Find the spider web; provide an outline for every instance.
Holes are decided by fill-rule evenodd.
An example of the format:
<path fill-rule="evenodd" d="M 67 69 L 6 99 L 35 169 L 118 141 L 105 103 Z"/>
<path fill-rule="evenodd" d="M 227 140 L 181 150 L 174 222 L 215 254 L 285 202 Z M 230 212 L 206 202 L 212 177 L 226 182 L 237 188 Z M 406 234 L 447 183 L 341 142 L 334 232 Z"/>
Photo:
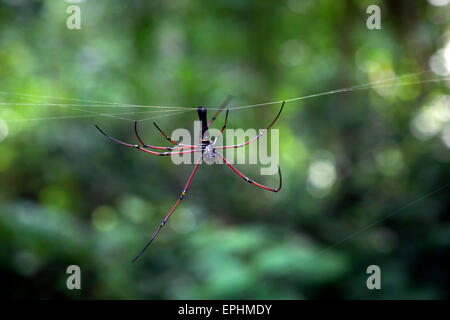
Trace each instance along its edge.
<path fill-rule="evenodd" d="M 17 122 L 34 121 L 55 120 L 102 117 L 113 118 L 117 120 L 142 122 L 166 117 L 170 117 L 196 111 L 197 107 L 181 106 L 146 105 L 115 102 L 87 99 L 82 99 L 31 94 L 5 91 L 0 91 L 0 96 L 7 98 L 19 99 L 23 101 L 4 101 L 0 102 L 0 109 L 4 110 L 9 107 L 48 107 L 69 109 L 78 112 L 74 115 L 68 115 L 30 118 L 4 119 L 5 122 Z M 419 80 L 415 80 L 418 76 L 430 73 L 432 70 L 427 70 L 389 78 L 381 80 L 358 85 L 281 100 L 240 106 L 231 106 L 227 109 L 237 111 L 245 109 L 254 108 L 279 104 L 285 101 L 286 103 L 341 93 L 351 92 L 364 90 L 417 85 L 425 83 L 441 82 L 450 80 L 450 76 L 442 76 L 434 78 Z M 111 112 L 111 108 L 116 109 L 126 109 L 126 112 Z M 110 112 L 93 111 L 93 109 L 104 108 Z M 220 110 L 219 108 L 207 106 L 208 110 Z M 143 115 L 151 115 L 148 117 L 136 118 Z"/>

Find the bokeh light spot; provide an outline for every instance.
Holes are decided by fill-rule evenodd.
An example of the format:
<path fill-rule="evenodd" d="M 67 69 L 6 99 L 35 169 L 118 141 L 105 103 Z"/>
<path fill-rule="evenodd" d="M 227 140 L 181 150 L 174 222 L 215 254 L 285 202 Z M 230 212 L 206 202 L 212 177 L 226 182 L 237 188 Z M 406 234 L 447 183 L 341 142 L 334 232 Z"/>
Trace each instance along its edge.
<path fill-rule="evenodd" d="M 186 233 L 190 232 L 195 229 L 195 228 L 197 224 L 196 217 L 193 211 L 189 208 L 183 208 L 178 214 L 174 216 L 172 221 L 171 222 L 171 227 L 175 232 L 180 233 Z"/>
<path fill-rule="evenodd" d="M 39 194 L 39 201 L 46 206 L 49 207 L 57 209 L 65 209 L 69 207 L 70 199 L 69 199 L 67 194 L 66 193 L 62 188 L 58 187 L 45 187 Z"/>
<path fill-rule="evenodd" d="M 428 0 L 428 1 L 431 5 L 438 6 L 444 6 L 450 3 L 450 0 Z"/>
<path fill-rule="evenodd" d="M 119 206 L 120 213 L 125 217 L 134 223 L 141 223 L 153 216 L 154 212 L 153 206 L 142 199 L 138 197 L 134 196 L 124 196 L 121 200 Z"/>
<path fill-rule="evenodd" d="M 403 158 L 401 153 L 398 149 L 394 148 L 389 148 L 380 151 L 375 155 L 376 165 L 379 171 L 383 174 L 387 176 L 393 176 L 399 173 L 403 166 Z"/>
<path fill-rule="evenodd" d="M 431 70 L 436 74 L 442 76 L 450 75 L 450 43 L 448 43 L 444 49 L 439 49 L 436 53 L 432 55 L 429 61 L 429 65 Z"/>
<path fill-rule="evenodd" d="M 450 121 L 450 96 L 438 96 L 428 105 L 423 107 L 419 113 L 415 116 L 411 123 L 411 129 L 414 136 L 420 140 L 426 140 L 430 138 L 439 133 L 446 123 Z"/>
<path fill-rule="evenodd" d="M 96 208 L 92 215 L 92 223 L 97 230 L 104 232 L 110 231 L 114 229 L 117 223 L 117 215 L 116 211 L 112 208 L 108 206 L 101 206 L 97 208 Z"/>
<path fill-rule="evenodd" d="M 302 13 L 306 11 L 310 8 L 313 3 L 313 1 L 311 0 L 288 0 L 287 3 L 288 8 L 294 12 L 297 13 Z"/>
<path fill-rule="evenodd" d="M 288 66 L 295 66 L 299 64 L 306 59 L 304 58 L 306 49 L 302 43 L 300 41 L 296 40 L 289 40 L 283 44 L 280 53 L 280 61 L 284 64 Z"/>
<path fill-rule="evenodd" d="M 319 198 L 324 196 L 328 194 L 331 188 L 335 182 L 337 175 L 335 166 L 334 161 L 334 157 L 328 152 L 321 152 L 317 157 L 316 155 L 316 160 L 313 160 L 309 167 L 308 174 L 307 184 L 308 190 L 312 195 Z"/>

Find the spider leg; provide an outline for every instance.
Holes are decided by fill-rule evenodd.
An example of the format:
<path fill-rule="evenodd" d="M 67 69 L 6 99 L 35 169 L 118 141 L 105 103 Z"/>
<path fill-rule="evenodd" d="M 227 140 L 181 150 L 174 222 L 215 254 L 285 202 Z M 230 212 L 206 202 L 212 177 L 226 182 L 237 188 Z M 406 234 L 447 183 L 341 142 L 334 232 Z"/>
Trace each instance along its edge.
<path fill-rule="evenodd" d="M 283 109 L 285 102 L 284 100 L 281 107 L 281 108 L 274 120 L 271 123 L 266 129 L 255 137 L 242 144 L 237 145 L 223 146 L 218 146 L 217 149 L 237 148 L 250 144 L 248 143 L 250 143 L 257 140 L 270 129 L 279 117 Z"/>
<path fill-rule="evenodd" d="M 185 147 L 189 146 L 190 147 L 194 146 L 195 147 L 201 147 L 201 145 L 193 145 L 181 144 L 173 140 L 162 131 L 154 121 L 153 123 L 154 125 L 158 130 L 165 138 L 165 139 L 174 144 L 177 145 Z"/>
<path fill-rule="evenodd" d="M 222 134 L 225 128 L 226 128 L 228 115 L 229 111 L 228 108 L 226 114 L 225 118 L 225 122 L 221 130 L 219 135 L 216 137 L 215 137 L 214 141 L 214 145 L 216 143 Z"/>
<path fill-rule="evenodd" d="M 248 182 L 254 185 L 263 189 L 268 190 L 273 192 L 277 192 L 281 189 L 282 185 L 282 179 L 280 167 L 278 165 L 279 182 L 280 180 L 279 187 L 277 188 L 271 188 L 258 183 L 249 178 L 244 175 L 239 171 L 230 163 L 228 162 L 224 156 L 219 153 L 217 153 L 232 170 L 236 173 L 243 179 Z"/>
<path fill-rule="evenodd" d="M 164 219 L 153 235 L 151 239 L 148 241 L 144 247 L 132 261 L 133 262 L 135 262 L 144 252 L 149 246 L 152 242 L 157 236 L 172 214 L 183 199 L 196 172 L 202 160 L 202 158 L 200 158 L 198 162 L 196 164 L 178 200 L 172 208 L 169 213 Z"/>
<path fill-rule="evenodd" d="M 165 138 L 167 140 L 172 143 L 176 145 L 179 145 L 179 143 L 173 140 L 162 131 L 154 121 L 153 124 L 157 129 Z"/>
<path fill-rule="evenodd" d="M 212 123 L 218 116 L 229 103 L 232 99 L 233 97 L 232 95 L 228 95 L 225 100 L 222 104 L 219 109 L 216 113 L 210 120 L 207 125 L 209 128 Z"/>
<path fill-rule="evenodd" d="M 119 140 L 112 137 L 99 128 L 96 124 L 96 128 L 105 136 L 109 139 L 117 143 L 128 147 L 137 148 L 137 149 L 151 154 L 163 156 L 174 155 L 188 153 L 198 152 L 202 151 L 201 149 L 197 149 L 185 151 L 177 152 L 166 152 L 162 153 L 149 150 L 145 149 L 139 145 L 135 145 L 123 142 Z"/>
<path fill-rule="evenodd" d="M 169 150 L 178 150 L 187 149 L 196 148 L 196 146 L 188 145 L 181 147 L 163 147 L 148 145 L 144 143 L 140 137 L 140 136 L 137 129 L 137 121 L 135 121 L 134 130 L 137 138 L 144 148 L 160 149 Z"/>

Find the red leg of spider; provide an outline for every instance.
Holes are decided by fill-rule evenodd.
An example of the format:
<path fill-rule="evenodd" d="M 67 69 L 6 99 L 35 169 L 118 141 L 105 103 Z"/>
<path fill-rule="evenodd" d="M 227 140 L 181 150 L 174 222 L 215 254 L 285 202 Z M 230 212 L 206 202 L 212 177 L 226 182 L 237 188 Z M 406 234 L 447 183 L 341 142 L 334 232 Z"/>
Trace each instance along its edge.
<path fill-rule="evenodd" d="M 160 149 L 167 150 L 179 150 L 188 149 L 197 148 L 197 146 L 190 145 L 186 145 L 181 147 L 163 147 L 148 145 L 144 143 L 140 137 L 140 136 L 137 129 L 137 121 L 135 121 L 135 125 L 134 128 L 136 136 L 144 148 Z"/>
<path fill-rule="evenodd" d="M 116 139 L 107 134 L 96 125 L 96 128 L 104 135 L 109 139 L 119 144 L 129 147 L 136 148 L 140 150 L 151 154 L 163 156 L 174 155 L 189 153 L 200 152 L 201 150 L 202 149 L 197 149 L 185 151 L 177 152 L 163 152 L 165 153 L 156 152 L 144 149 L 144 148 L 138 145 L 129 144 Z"/>
<path fill-rule="evenodd" d="M 177 142 L 173 140 L 168 136 L 159 128 L 155 122 L 153 122 L 153 124 L 157 129 L 165 138 L 167 140 L 172 143 L 176 145 L 178 145 L 178 142 Z"/>
<path fill-rule="evenodd" d="M 226 114 L 225 118 L 225 122 L 218 136 L 216 137 L 214 142 L 218 141 L 218 140 L 222 134 L 225 128 L 226 128 L 228 115 L 229 111 L 228 108 Z"/>
<path fill-rule="evenodd" d="M 155 122 L 153 122 L 154 125 L 158 130 L 165 138 L 167 140 L 172 143 L 176 145 L 182 146 L 184 147 L 191 146 L 193 145 L 182 144 L 177 142 L 173 140 L 168 136 L 159 128 Z M 196 146 L 196 145 L 193 146 L 197 147 L 201 147 L 201 145 Z"/>
<path fill-rule="evenodd" d="M 237 145 L 223 146 L 218 146 L 217 149 L 237 148 L 250 144 L 248 143 L 250 143 L 257 140 L 270 129 L 279 117 L 283 109 L 285 102 L 283 101 L 281 108 L 279 112 L 275 118 L 269 126 L 261 133 L 257 135 L 257 136 L 242 144 Z"/>
<path fill-rule="evenodd" d="M 261 188 L 267 190 L 274 192 L 278 192 L 281 189 L 282 185 L 282 179 L 280 167 L 278 166 L 279 179 L 280 179 L 279 187 L 277 188 L 273 188 L 267 187 L 263 185 L 256 182 L 249 178 L 244 175 L 239 171 L 230 163 L 228 162 L 224 156 L 219 153 L 215 153 L 217 154 L 221 157 L 228 166 L 243 179 L 248 182 L 255 185 L 256 186 Z"/>
<path fill-rule="evenodd" d="M 131 262 L 135 262 L 143 253 L 149 246 L 159 233 L 179 204 L 183 199 L 196 172 L 200 164 L 202 159 L 200 158 L 198 162 L 196 164 L 178 200 L 165 218 L 155 232 L 152 237 L 147 243 L 145 246 L 139 253 Z"/>

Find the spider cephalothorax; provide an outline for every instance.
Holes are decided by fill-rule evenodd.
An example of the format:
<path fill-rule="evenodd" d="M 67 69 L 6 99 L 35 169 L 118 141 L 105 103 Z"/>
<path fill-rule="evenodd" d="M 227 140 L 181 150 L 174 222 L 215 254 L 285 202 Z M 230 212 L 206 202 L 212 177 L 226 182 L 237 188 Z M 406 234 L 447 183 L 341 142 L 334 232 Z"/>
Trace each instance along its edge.
<path fill-rule="evenodd" d="M 199 117 L 201 124 L 201 135 L 200 140 L 202 148 L 202 155 L 203 161 L 207 164 L 211 164 L 215 163 L 216 159 L 216 144 L 219 138 L 222 133 L 224 128 L 222 130 L 219 135 L 212 140 L 209 135 L 209 130 L 208 132 L 209 127 L 207 121 L 207 109 L 204 107 L 198 107 L 197 109 Z M 226 118 L 227 120 L 228 114 L 228 109 L 227 111 Z"/>
<path fill-rule="evenodd" d="M 212 141 L 209 136 L 208 129 L 223 109 L 229 102 L 231 98 L 229 96 L 208 123 L 207 118 L 207 109 L 203 107 L 198 107 L 197 109 L 202 128 L 200 140 L 201 145 L 191 145 L 181 144 L 173 140 L 169 137 L 154 123 L 155 128 L 169 141 L 175 145 L 171 147 L 154 146 L 145 144 L 140 137 L 137 128 L 137 122 L 135 122 L 134 130 L 137 138 L 141 144 L 129 144 L 116 139 L 107 134 L 96 125 L 96 128 L 105 136 L 115 142 L 128 147 L 132 147 L 145 152 L 156 155 L 165 156 L 179 154 L 201 152 L 202 157 L 197 161 L 191 174 L 179 198 L 168 214 L 162 222 L 146 245 L 132 261 L 136 261 L 153 241 L 179 204 L 183 199 L 192 180 L 198 168 L 202 161 L 209 164 L 214 163 L 218 156 L 228 166 L 245 181 L 263 189 L 274 192 L 278 192 L 281 189 L 282 183 L 281 171 L 278 165 L 279 181 L 279 186 L 276 188 L 271 188 L 258 183 L 244 175 L 229 162 L 218 150 L 230 148 L 239 148 L 259 139 L 265 133 L 269 130 L 279 117 L 283 109 L 285 102 L 283 102 L 280 110 L 275 118 L 269 126 L 255 137 L 242 144 L 225 146 L 216 146 L 216 143 L 222 134 L 227 125 L 228 109 L 226 113 L 224 124 L 218 136 Z M 148 149 L 161 150 L 167 150 L 164 152 L 159 152 Z"/>

